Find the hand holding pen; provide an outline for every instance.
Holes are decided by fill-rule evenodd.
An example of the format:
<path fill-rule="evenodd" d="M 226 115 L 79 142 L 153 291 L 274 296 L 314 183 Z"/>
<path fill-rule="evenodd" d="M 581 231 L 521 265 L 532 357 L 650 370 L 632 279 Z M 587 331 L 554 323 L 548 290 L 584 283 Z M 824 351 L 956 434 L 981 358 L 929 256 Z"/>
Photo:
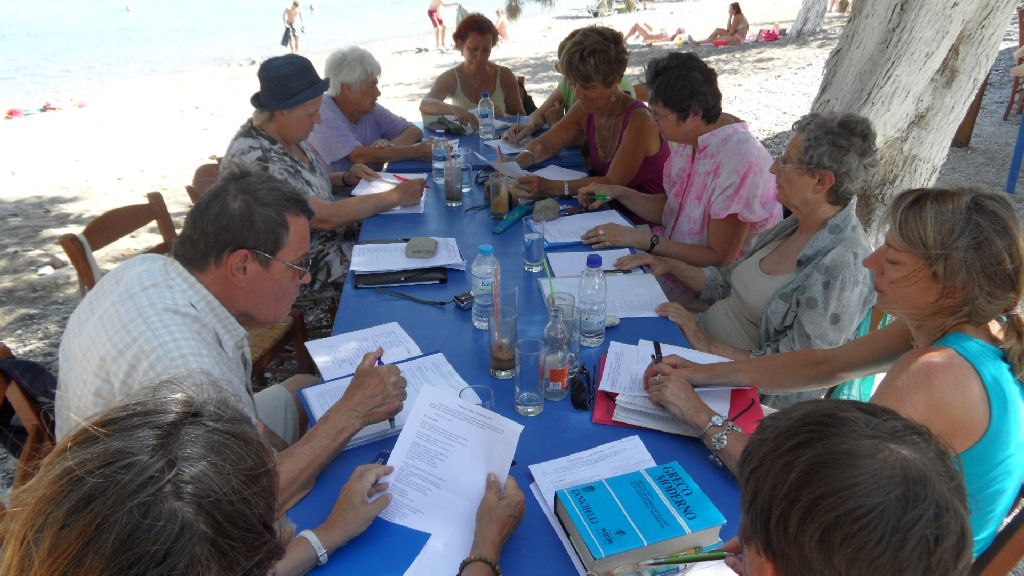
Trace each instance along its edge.
<path fill-rule="evenodd" d="M 365 355 L 357 368 L 350 384 L 342 398 L 331 410 L 345 413 L 358 420 L 359 428 L 394 417 L 400 411 L 407 396 L 406 388 L 407 384 L 398 367 L 394 365 L 378 365 L 384 353 L 382 349 L 378 349 Z"/>

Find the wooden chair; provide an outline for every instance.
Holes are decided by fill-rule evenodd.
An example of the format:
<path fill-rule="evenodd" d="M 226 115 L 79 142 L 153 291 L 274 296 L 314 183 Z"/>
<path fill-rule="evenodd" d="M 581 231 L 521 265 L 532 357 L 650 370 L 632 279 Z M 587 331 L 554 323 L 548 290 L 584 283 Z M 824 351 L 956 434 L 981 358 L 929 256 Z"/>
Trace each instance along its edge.
<path fill-rule="evenodd" d="M 147 194 L 148 203 L 115 208 L 101 215 L 87 225 L 82 234 L 88 243 L 88 248 L 84 245 L 79 237 L 74 234 L 66 234 L 60 237 L 60 243 L 78 274 L 80 286 L 84 292 L 92 288 L 99 280 L 91 254 L 155 221 L 163 239 L 161 243 L 145 251 L 149 253 L 169 253 L 176 235 L 174 225 L 161 194 L 157 192 Z"/>
<path fill-rule="evenodd" d="M 976 559 L 970 572 L 971 576 L 1006 576 L 1024 557 L 1024 509 L 1024 489 L 1022 489 L 1016 504 L 1009 514 L 1003 527 L 987 550 Z"/>
<path fill-rule="evenodd" d="M 194 173 L 193 180 L 191 184 L 185 187 L 188 194 L 194 205 L 204 193 L 215 183 L 219 176 L 219 163 L 214 162 L 205 164 L 199 166 Z"/>
<path fill-rule="evenodd" d="M 1010 113 L 1017 98 L 1021 97 L 1018 103 L 1017 114 L 1020 114 L 1024 108 L 1024 87 L 1021 86 L 1022 78 L 1020 75 L 1014 75 L 1010 96 L 1002 119 L 1006 121 Z M 1024 6 L 1018 6 L 1017 10 L 1019 34 L 1019 47 L 1024 47 Z M 1014 54 L 1014 62 L 1018 67 L 1024 63 L 1024 56 L 1019 48 Z"/>
<path fill-rule="evenodd" d="M 34 398 L 23 390 L 17 382 L 0 373 L 0 403 L 9 403 L 27 431 L 27 438 L 21 453 L 14 479 L 14 488 L 30 480 L 36 473 L 41 460 L 52 450 L 55 440 L 54 423 L 51 417 L 42 410 L 42 405 Z M 0 342 L 0 358 L 10 358 L 14 356 L 6 345 Z"/>

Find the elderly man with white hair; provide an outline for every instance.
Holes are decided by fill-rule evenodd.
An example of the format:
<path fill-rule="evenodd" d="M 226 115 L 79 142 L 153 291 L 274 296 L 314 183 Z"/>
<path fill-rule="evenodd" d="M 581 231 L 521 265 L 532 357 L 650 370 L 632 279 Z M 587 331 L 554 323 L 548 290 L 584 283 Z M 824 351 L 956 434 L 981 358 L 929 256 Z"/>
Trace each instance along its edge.
<path fill-rule="evenodd" d="M 377 103 L 379 95 L 378 80 L 381 73 L 381 66 L 371 53 L 359 47 L 351 46 L 334 52 L 327 59 L 324 72 L 331 82 L 320 108 L 321 122 L 314 129 L 308 140 L 331 167 L 331 171 L 346 171 L 352 164 L 362 163 L 378 171 L 385 162 L 412 159 L 429 160 L 431 156 L 430 142 L 422 142 L 422 131 L 412 123 L 396 115 Z"/>

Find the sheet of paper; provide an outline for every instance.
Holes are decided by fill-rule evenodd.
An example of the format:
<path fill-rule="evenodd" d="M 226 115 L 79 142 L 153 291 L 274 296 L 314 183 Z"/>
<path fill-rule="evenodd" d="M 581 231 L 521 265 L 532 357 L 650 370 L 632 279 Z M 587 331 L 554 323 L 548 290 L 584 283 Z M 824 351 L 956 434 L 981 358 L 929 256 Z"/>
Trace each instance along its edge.
<path fill-rule="evenodd" d="M 612 418 L 617 421 L 675 434 L 696 437 L 700 431 L 692 428 L 676 418 L 667 411 L 658 407 L 651 402 L 648 396 L 635 396 L 619 395 L 616 399 L 616 405 Z M 730 410 L 731 397 L 732 393 L 731 389 L 713 388 L 699 388 L 697 393 L 711 409 L 720 414 L 728 414 Z"/>
<path fill-rule="evenodd" d="M 587 450 L 556 459 L 531 465 L 530 470 L 544 498 L 544 502 L 553 510 L 555 493 L 560 489 L 657 465 L 639 436 L 634 435 Z"/>
<path fill-rule="evenodd" d="M 573 252 L 549 252 L 547 256 L 552 272 L 556 276 L 580 276 L 585 269 L 587 257 L 591 254 L 599 254 L 602 258 L 602 269 L 606 271 L 614 270 L 614 264 L 620 258 L 631 255 L 629 249 L 621 248 L 619 249 Z M 642 269 L 637 268 L 629 272 L 633 274 L 643 273 Z"/>
<path fill-rule="evenodd" d="M 403 409 L 395 418 L 397 429 L 405 425 L 410 409 L 421 390 L 429 386 L 445 390 L 457 396 L 467 384 L 441 352 L 396 364 L 407 382 L 407 397 Z M 328 409 L 341 399 L 350 384 L 352 376 L 309 387 L 302 391 L 313 414 L 315 420 L 319 420 Z M 387 435 L 390 429 L 389 422 L 383 421 L 366 427 L 353 437 L 353 441 L 363 437 L 378 435 Z"/>
<path fill-rule="evenodd" d="M 661 347 L 663 356 L 673 355 L 677 355 L 692 362 L 700 364 L 708 364 L 733 361 L 731 359 L 716 355 L 684 347 L 661 343 Z M 637 343 L 642 353 L 643 357 L 650 358 L 654 353 L 653 342 L 648 340 L 641 340 Z"/>
<path fill-rule="evenodd" d="M 563 181 L 574 180 L 587 177 L 588 173 L 554 165 L 550 165 L 531 172 L 535 175 L 552 180 Z"/>
<path fill-rule="evenodd" d="M 646 396 L 642 376 L 649 362 L 640 356 L 640 350 L 637 346 L 613 341 L 609 345 L 601 382 L 598 390 L 621 394 Z"/>
<path fill-rule="evenodd" d="M 551 508 L 545 504 L 544 497 L 539 488 L 538 484 L 535 482 L 530 485 L 531 491 L 539 503 L 542 511 L 552 527 L 567 553 L 577 571 L 578 576 L 586 576 L 586 571 L 561 525 Z"/>
<path fill-rule="evenodd" d="M 569 216 L 565 216 L 546 223 L 545 230 L 545 241 L 550 244 L 580 243 L 583 234 L 595 227 L 605 224 L 618 224 L 629 227 L 635 226 L 615 210 L 602 210 L 593 212 L 585 212 Z"/>
<path fill-rule="evenodd" d="M 642 317 L 657 317 L 656 308 L 659 304 L 669 301 L 654 276 L 649 274 L 630 274 L 626 275 L 607 275 L 607 299 L 606 314 L 621 318 Z M 573 277 L 552 278 L 555 291 L 572 293 L 576 298 L 578 292 L 579 278 Z M 546 300 L 550 289 L 548 279 L 539 277 L 538 283 Z"/>
<path fill-rule="evenodd" d="M 326 338 L 306 342 L 306 347 L 325 381 L 335 379 L 353 374 L 365 354 L 373 351 L 380 347 L 384 350 L 383 363 L 393 363 L 423 354 L 418 346 L 396 321 Z"/>
<path fill-rule="evenodd" d="M 506 155 L 514 155 L 523 151 L 532 139 L 527 139 L 517 144 L 515 144 L 499 138 L 497 139 L 484 141 L 483 144 L 497 150 Z M 503 127 L 507 128 L 508 124 Z"/>
<path fill-rule="evenodd" d="M 466 269 L 466 259 L 462 256 L 455 238 L 435 238 L 438 242 L 437 253 L 431 258 L 424 259 L 416 258 L 410 258 L 405 255 L 406 242 L 379 244 L 358 244 L 354 246 L 350 268 L 354 273 L 395 271 L 424 269 L 438 266 L 462 270 Z"/>
<path fill-rule="evenodd" d="M 516 162 L 512 161 L 500 162 L 496 160 L 492 160 L 484 157 L 478 152 L 474 152 L 480 160 L 484 161 L 493 169 L 502 173 L 507 176 L 518 178 L 527 174 Z"/>
<path fill-rule="evenodd" d="M 486 474 L 494 473 L 504 482 L 513 458 L 523 426 L 496 413 L 462 400 L 439 389 L 429 387 L 421 390 L 389 459 L 395 471 L 383 480 L 389 482 L 393 500 L 381 515 L 383 519 L 433 534 L 407 574 L 451 574 L 456 572 L 460 562 L 468 553 L 472 544 L 476 511 L 485 489 Z"/>
<path fill-rule="evenodd" d="M 361 180 L 352 191 L 352 196 L 357 196 L 375 194 L 389 191 L 395 187 L 397 181 L 394 176 L 399 176 L 410 179 L 421 178 L 428 179 L 430 175 L 425 173 L 404 173 L 400 174 L 386 173 L 381 173 L 382 180 Z M 400 214 L 423 213 L 425 209 L 425 204 L 428 194 L 424 193 L 421 197 L 419 204 L 408 206 L 397 206 L 380 214 Z"/>

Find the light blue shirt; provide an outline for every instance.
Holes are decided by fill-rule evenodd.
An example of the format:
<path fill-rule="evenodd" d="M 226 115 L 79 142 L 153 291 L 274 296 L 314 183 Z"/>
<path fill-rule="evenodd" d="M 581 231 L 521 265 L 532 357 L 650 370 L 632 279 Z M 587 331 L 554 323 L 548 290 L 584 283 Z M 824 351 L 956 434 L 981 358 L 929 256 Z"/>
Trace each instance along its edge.
<path fill-rule="evenodd" d="M 334 99 L 325 95 L 320 106 L 321 122 L 315 127 L 307 140 L 328 163 L 331 172 L 347 171 L 353 163 L 348 157 L 354 149 L 361 145 L 367 146 L 380 139 L 392 139 L 414 124 L 391 112 L 379 104 L 369 113 L 360 118 L 354 125 L 340 109 Z"/>

